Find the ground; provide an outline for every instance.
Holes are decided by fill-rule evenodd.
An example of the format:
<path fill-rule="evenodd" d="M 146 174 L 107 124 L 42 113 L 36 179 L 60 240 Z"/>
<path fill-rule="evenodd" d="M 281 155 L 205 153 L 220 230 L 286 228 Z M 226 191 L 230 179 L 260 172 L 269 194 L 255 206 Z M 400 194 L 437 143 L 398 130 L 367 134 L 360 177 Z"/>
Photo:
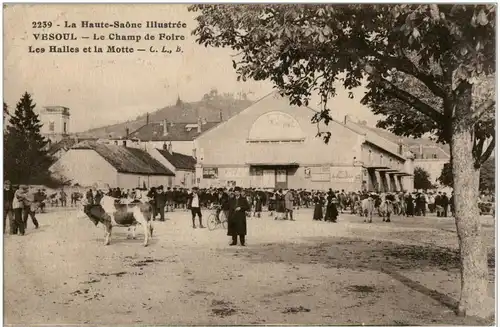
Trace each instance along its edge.
<path fill-rule="evenodd" d="M 383 223 L 377 216 L 372 224 L 363 223 L 362 218 L 344 214 L 336 224 L 312 221 L 312 210 L 300 209 L 296 221 L 276 221 L 265 213 L 263 217 L 248 219 L 248 243 L 246 247 L 230 247 L 224 230 L 192 229 L 190 215 L 184 211 L 169 213 L 167 222 L 155 222 L 155 236 L 149 247 L 142 247 L 143 234 L 139 232 L 136 240 L 127 239 L 126 228 L 114 228 L 111 245 L 103 246 L 104 232 L 102 226 L 96 227 L 87 218 L 78 218 L 75 210 L 57 211 L 39 215 L 40 229 L 34 230 L 30 221 L 25 237 L 6 235 L 4 245 L 4 317 L 7 324 L 85 323 L 98 324 L 276 324 L 362 324 L 395 325 L 448 324 L 483 325 L 493 322 L 472 318 L 460 318 L 453 314 L 460 287 L 456 236 L 454 220 L 450 218 L 422 217 L 410 218 L 394 217 L 392 223 Z M 490 250 L 490 297 L 494 298 L 494 222 L 491 216 L 482 216 L 484 236 Z"/>

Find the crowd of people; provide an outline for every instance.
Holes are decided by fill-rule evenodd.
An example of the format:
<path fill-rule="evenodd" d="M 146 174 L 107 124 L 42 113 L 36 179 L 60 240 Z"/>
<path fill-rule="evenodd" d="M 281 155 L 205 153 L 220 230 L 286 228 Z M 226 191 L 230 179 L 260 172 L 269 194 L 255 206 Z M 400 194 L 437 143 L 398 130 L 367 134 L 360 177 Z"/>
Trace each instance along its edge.
<path fill-rule="evenodd" d="M 416 192 L 370 192 L 366 191 L 350 192 L 329 189 L 328 191 L 297 189 L 287 189 L 235 188 L 195 188 L 191 189 L 159 186 L 148 189 L 141 188 L 131 189 L 109 188 L 105 190 L 95 187 L 88 189 L 85 195 L 75 192 L 70 194 L 72 207 L 84 196 L 88 203 L 97 205 L 104 194 L 117 199 L 128 199 L 132 201 L 140 201 L 145 195 L 151 206 L 154 220 L 165 221 L 167 213 L 177 210 L 191 210 L 192 227 L 196 228 L 196 217 L 198 217 L 200 228 L 204 228 L 202 220 L 202 209 L 214 208 L 218 220 L 222 212 L 229 218 L 237 209 L 231 204 L 235 201 L 239 203 L 238 210 L 240 216 L 242 211 L 245 217 L 251 216 L 260 218 L 265 210 L 276 220 L 287 220 L 294 221 L 294 211 L 300 208 L 313 208 L 313 220 L 322 220 L 336 223 L 340 213 L 362 214 L 361 200 L 372 197 L 377 208 L 382 201 L 390 201 L 393 214 L 409 217 L 424 216 L 428 213 L 436 213 L 438 217 L 447 217 L 454 214 L 453 191 L 450 196 L 444 192 L 426 191 Z M 37 211 L 43 211 L 47 201 L 55 198 L 55 206 L 66 206 L 67 193 L 62 189 L 48 197 L 44 189 L 32 190 L 27 185 L 13 186 L 6 180 L 4 187 L 4 231 L 6 224 L 6 219 L 10 218 L 10 234 L 24 234 L 29 216 L 37 229 L 38 222 L 35 216 Z M 494 201 L 492 195 L 482 195 L 480 202 Z"/>

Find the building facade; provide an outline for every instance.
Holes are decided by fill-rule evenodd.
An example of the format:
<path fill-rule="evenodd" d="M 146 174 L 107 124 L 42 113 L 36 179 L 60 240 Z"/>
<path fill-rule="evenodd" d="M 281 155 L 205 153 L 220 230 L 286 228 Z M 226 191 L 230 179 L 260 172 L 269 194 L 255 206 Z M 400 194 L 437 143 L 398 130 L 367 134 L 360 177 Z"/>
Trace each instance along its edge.
<path fill-rule="evenodd" d="M 39 113 L 39 117 L 42 124 L 41 130 L 41 134 L 51 141 L 51 143 L 55 143 L 60 141 L 69 135 L 70 128 L 70 115 L 69 108 L 61 106 L 45 106 Z"/>
<path fill-rule="evenodd" d="M 444 150 L 442 146 L 436 145 L 421 145 L 415 145 L 410 147 L 411 151 L 415 154 L 415 167 L 419 167 L 423 169 L 428 172 L 430 177 L 430 181 L 434 184 L 440 183 L 437 180 L 441 174 L 443 168 L 446 163 L 450 162 L 450 156 L 448 151 Z"/>
<path fill-rule="evenodd" d="M 315 111 L 306 107 L 290 106 L 288 100 L 274 92 L 258 101 L 237 115 L 205 132 L 194 140 L 197 155 L 196 183 L 202 187 L 235 185 L 260 188 L 326 189 L 330 188 L 349 191 L 365 190 L 413 190 L 413 183 L 409 181 L 413 171 L 412 160 L 407 159 L 402 148 L 386 140 L 378 139 L 345 123 L 333 121 L 327 126 L 310 123 Z M 317 136 L 318 132 L 331 133 L 329 143 L 325 144 L 322 138 Z"/>

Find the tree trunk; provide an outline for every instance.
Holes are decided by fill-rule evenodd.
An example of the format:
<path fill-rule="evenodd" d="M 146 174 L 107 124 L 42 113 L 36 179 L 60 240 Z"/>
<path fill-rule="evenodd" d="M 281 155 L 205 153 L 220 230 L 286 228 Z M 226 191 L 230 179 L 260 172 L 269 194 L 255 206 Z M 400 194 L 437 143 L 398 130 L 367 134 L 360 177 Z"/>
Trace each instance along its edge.
<path fill-rule="evenodd" d="M 473 127 L 463 118 L 470 114 L 472 96 L 470 87 L 464 87 L 456 98 L 455 107 L 455 117 L 452 121 L 451 151 L 454 186 L 454 195 L 455 217 L 459 242 L 461 277 L 461 294 L 457 313 L 460 315 L 475 316 L 487 318 L 494 313 L 494 304 L 488 296 L 488 277 L 487 256 L 482 234 L 478 204 L 479 192 L 479 169 L 474 168 L 473 146 L 474 140 Z"/>

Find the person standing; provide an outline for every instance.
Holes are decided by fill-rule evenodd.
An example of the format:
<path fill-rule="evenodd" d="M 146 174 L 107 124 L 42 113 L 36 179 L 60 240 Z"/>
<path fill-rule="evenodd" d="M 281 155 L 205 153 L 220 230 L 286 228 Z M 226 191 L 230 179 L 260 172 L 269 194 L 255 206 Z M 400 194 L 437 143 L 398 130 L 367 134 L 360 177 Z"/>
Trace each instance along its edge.
<path fill-rule="evenodd" d="M 67 205 L 67 195 L 63 187 L 60 192 L 60 197 L 61 205 L 62 207 L 66 207 Z"/>
<path fill-rule="evenodd" d="M 337 221 L 338 214 L 337 205 L 338 201 L 334 193 L 330 190 L 328 193 L 327 200 L 327 205 L 325 217 L 325 221 L 328 221 L 336 223 Z"/>
<path fill-rule="evenodd" d="M 22 216 L 23 212 L 24 187 L 20 186 L 15 192 L 12 206 L 14 215 L 14 222 L 11 226 L 11 235 L 18 234 L 22 236 L 25 234 L 25 230 Z"/>
<path fill-rule="evenodd" d="M 285 219 L 288 219 L 288 216 L 290 216 L 290 220 L 293 221 L 294 221 L 293 217 L 294 201 L 293 191 L 291 190 L 285 190 L 285 192 L 286 192 L 284 197 L 285 205 Z"/>
<path fill-rule="evenodd" d="M 198 215 L 200 228 L 204 228 L 202 222 L 201 205 L 197 187 L 193 187 L 192 192 L 188 197 L 188 201 L 187 205 L 190 210 L 191 210 L 192 220 L 192 227 L 196 229 L 195 221 L 196 215 Z"/>
<path fill-rule="evenodd" d="M 228 230 L 227 235 L 232 237 L 232 243 L 229 244 L 232 246 L 237 245 L 237 239 L 239 235 L 240 245 L 245 246 L 245 238 L 247 233 L 246 222 L 246 213 L 250 208 L 248 202 L 245 197 L 241 196 L 241 188 L 236 186 L 234 190 L 235 196 L 230 199 L 230 208 L 228 224 Z"/>
<path fill-rule="evenodd" d="M 159 186 L 155 195 L 156 211 L 157 209 L 156 214 L 159 213 L 160 217 L 159 221 L 165 222 L 165 213 L 166 199 L 166 195 L 163 190 L 163 186 Z M 154 215 L 153 220 L 155 220 L 156 216 L 155 217 Z"/>
<path fill-rule="evenodd" d="M 254 216 L 255 216 L 260 219 L 262 210 L 263 202 L 263 197 L 264 197 L 263 193 L 259 188 L 255 193 L 255 207 Z"/>
<path fill-rule="evenodd" d="M 437 192 L 439 193 L 435 196 L 435 201 L 434 199 L 437 215 L 437 217 L 441 217 L 442 215 L 442 197 L 441 192 Z"/>
<path fill-rule="evenodd" d="M 147 196 L 150 200 L 149 202 L 152 208 L 152 213 L 154 219 L 157 215 L 156 196 L 157 191 L 155 187 L 151 187 L 151 188 L 147 194 Z"/>
<path fill-rule="evenodd" d="M 316 220 L 321 221 L 323 218 L 323 210 L 324 200 L 321 194 L 320 194 L 318 190 L 313 196 L 314 209 L 313 220 Z"/>
<path fill-rule="evenodd" d="M 7 231 L 6 229 L 7 225 L 7 218 L 9 222 L 9 226 L 12 226 L 13 220 L 13 211 L 12 206 L 14 198 L 14 191 L 12 188 L 10 181 L 6 180 L 4 183 L 4 196 L 3 205 L 4 203 L 3 211 L 4 215 L 3 220 L 4 218 L 3 223 L 4 233 L 8 232 Z"/>
<path fill-rule="evenodd" d="M 36 230 L 39 228 L 39 224 L 35 216 L 38 205 L 36 201 L 35 203 L 35 198 L 34 193 L 30 190 L 29 190 L 28 186 L 24 186 L 25 190 L 23 202 L 24 202 L 23 209 L 23 221 L 25 230 L 27 229 L 27 225 L 28 219 L 30 216 Z"/>
<path fill-rule="evenodd" d="M 449 202 L 450 202 L 448 197 L 446 193 L 447 192 L 443 192 L 441 199 L 442 204 L 444 213 L 443 212 L 443 217 L 447 217 L 448 211 Z"/>

